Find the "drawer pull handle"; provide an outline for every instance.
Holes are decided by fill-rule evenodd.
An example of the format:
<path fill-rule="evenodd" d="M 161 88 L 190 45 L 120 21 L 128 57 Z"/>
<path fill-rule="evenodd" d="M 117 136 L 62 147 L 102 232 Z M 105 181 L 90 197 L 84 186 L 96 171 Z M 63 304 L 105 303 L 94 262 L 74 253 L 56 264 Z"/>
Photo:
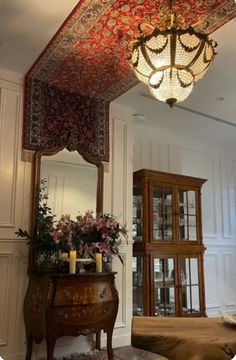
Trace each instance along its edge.
<path fill-rule="evenodd" d="M 99 296 L 102 300 L 105 296 L 106 298 L 107 292 L 107 288 L 103 288 L 105 289 L 99 294 Z"/>

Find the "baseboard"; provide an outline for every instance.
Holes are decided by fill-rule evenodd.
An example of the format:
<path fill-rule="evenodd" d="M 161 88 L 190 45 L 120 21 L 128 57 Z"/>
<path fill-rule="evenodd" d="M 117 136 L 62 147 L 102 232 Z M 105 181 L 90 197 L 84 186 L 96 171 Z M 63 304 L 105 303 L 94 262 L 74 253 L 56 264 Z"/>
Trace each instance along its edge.
<path fill-rule="evenodd" d="M 236 313 L 236 308 L 234 307 L 230 309 L 227 309 L 223 308 L 225 309 L 220 308 L 216 309 L 208 309 L 207 312 L 207 316 L 210 317 L 219 317 L 221 316 L 220 312 L 222 311 L 224 313 L 231 315 L 235 315 Z"/>
<path fill-rule="evenodd" d="M 131 335 L 129 332 L 129 334 L 119 335 L 116 336 L 114 335 L 113 334 L 112 343 L 113 348 L 115 348 L 130 345 L 131 343 Z M 106 337 L 102 338 L 102 342 L 101 340 L 102 347 L 106 347 Z"/>

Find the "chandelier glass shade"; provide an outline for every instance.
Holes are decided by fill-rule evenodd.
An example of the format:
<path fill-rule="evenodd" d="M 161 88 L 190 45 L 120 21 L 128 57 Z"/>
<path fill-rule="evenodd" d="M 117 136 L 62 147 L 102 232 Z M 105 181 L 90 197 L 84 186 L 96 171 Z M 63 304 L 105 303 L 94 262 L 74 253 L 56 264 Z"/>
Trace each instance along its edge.
<path fill-rule="evenodd" d="M 163 30 L 154 27 L 151 34 L 145 35 L 142 31 L 140 26 L 141 35 L 134 43 L 132 50 L 131 61 L 131 65 L 137 78 L 148 86 L 153 96 L 159 100 L 166 102 L 171 106 L 176 102 L 185 100 L 191 92 L 195 83 L 204 77 L 215 56 L 215 49 L 217 43 L 209 39 L 207 35 L 196 32 L 193 27 L 189 26 L 184 29 L 172 26 Z"/>

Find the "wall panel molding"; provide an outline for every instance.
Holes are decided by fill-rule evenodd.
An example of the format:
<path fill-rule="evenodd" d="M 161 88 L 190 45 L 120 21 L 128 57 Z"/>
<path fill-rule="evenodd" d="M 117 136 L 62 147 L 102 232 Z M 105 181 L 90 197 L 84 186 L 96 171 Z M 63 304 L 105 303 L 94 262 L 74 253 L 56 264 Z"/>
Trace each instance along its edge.
<path fill-rule="evenodd" d="M 205 253 L 204 257 L 205 271 L 206 303 L 206 308 L 209 309 L 220 307 L 221 302 L 220 297 L 220 285 L 219 280 L 220 282 L 219 271 L 219 256 L 220 256 L 218 252 L 209 251 Z M 212 274 L 214 274 L 214 277 L 212 277 Z"/>
<path fill-rule="evenodd" d="M 134 171 L 138 170 L 142 168 L 142 161 L 141 163 L 142 155 L 142 143 L 143 143 L 142 139 L 136 137 L 134 143 Z"/>
<path fill-rule="evenodd" d="M 231 226 L 231 215 L 230 198 L 230 194 L 229 181 L 230 177 L 228 164 L 226 159 L 222 157 L 219 159 L 220 177 L 220 183 L 221 199 L 221 203 L 222 225 L 222 233 L 224 238 L 230 238 L 232 237 Z"/>
<path fill-rule="evenodd" d="M 220 250 L 220 248 L 224 249 L 225 248 L 232 250 L 232 251 L 236 249 L 236 242 L 227 243 L 219 242 L 215 242 L 214 240 L 214 244 L 211 240 L 209 242 L 205 241 L 204 240 L 204 245 L 206 245 L 207 249 L 212 248 L 212 249 L 216 249 Z M 205 236 L 203 240 L 207 239 Z"/>
<path fill-rule="evenodd" d="M 119 310 L 116 321 L 115 326 L 115 328 L 121 328 L 126 326 L 127 324 L 126 302 L 126 285 L 127 287 L 126 281 L 127 261 L 126 253 L 122 252 L 120 252 L 121 257 L 122 255 L 123 261 L 124 262 L 122 265 L 119 259 L 115 259 L 116 261 L 115 265 L 117 266 L 115 268 L 119 276 L 116 276 L 116 278 L 115 282 L 118 289 L 120 289 L 119 294 Z"/>
<path fill-rule="evenodd" d="M 232 190 L 233 200 L 232 198 L 233 206 L 233 212 L 232 214 L 234 219 L 236 219 L 236 160 L 232 162 L 232 170 L 233 174 L 232 175 L 233 179 L 232 184 L 233 189 Z M 236 229 L 236 221 L 234 221 L 233 228 L 233 233 L 235 233 Z"/>
<path fill-rule="evenodd" d="M 160 142 L 155 140 L 150 140 L 149 145 L 149 155 L 150 159 L 149 161 L 151 166 L 150 169 L 155 170 L 161 170 L 161 161 L 162 147 Z"/>
<path fill-rule="evenodd" d="M 138 136 L 136 136 L 134 142 L 133 156 L 134 160 L 134 166 L 133 164 L 134 171 L 136 171 L 144 168 L 149 169 L 154 168 L 152 164 L 153 153 L 151 156 L 151 141 L 147 141 Z"/>
<path fill-rule="evenodd" d="M 11 285 L 10 278 L 10 262 L 11 264 L 13 254 L 9 252 L 1 252 L 0 255 L 1 283 L 0 281 L 0 292 L 1 296 L 0 297 L 0 346 L 7 346 L 8 342 L 9 328 L 9 313 L 10 309 L 8 305 L 10 304 L 10 283 Z"/>
<path fill-rule="evenodd" d="M 112 174 L 112 213 L 118 216 L 119 214 L 121 215 L 120 220 L 122 222 L 126 221 L 127 217 L 127 159 L 126 161 L 127 153 L 127 126 L 126 121 L 117 118 L 113 118 L 113 132 L 112 130 L 113 137 L 113 142 L 112 163 L 114 164 Z"/>
<path fill-rule="evenodd" d="M 7 89 L 1 89 L 0 100 L 1 104 L 0 113 L 0 142 L 1 146 L 0 153 L 0 173 L 2 182 L 0 190 L 1 201 L 6 205 L 2 211 L 0 210 L 0 228 L 15 228 L 16 199 L 16 191 L 18 159 L 18 149 L 19 127 L 21 107 L 21 94 Z"/>
<path fill-rule="evenodd" d="M 236 293 L 233 288 L 234 279 L 234 275 L 233 272 L 235 273 L 233 265 L 233 253 L 231 252 L 224 252 L 222 256 L 223 256 L 223 263 L 224 275 L 225 299 L 226 306 L 235 306 L 235 297 Z"/>

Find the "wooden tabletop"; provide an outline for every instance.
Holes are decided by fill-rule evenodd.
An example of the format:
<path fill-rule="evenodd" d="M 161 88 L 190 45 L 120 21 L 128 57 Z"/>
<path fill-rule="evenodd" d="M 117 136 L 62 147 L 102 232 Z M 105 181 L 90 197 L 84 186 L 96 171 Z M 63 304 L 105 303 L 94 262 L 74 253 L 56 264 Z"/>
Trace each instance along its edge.
<path fill-rule="evenodd" d="M 164 317 L 134 317 L 132 324 L 132 346 L 150 351 L 165 356 L 171 360 L 221 360 L 232 359 L 236 351 L 236 327 L 226 326 L 220 318 L 178 318 L 174 317 L 170 318 Z"/>

